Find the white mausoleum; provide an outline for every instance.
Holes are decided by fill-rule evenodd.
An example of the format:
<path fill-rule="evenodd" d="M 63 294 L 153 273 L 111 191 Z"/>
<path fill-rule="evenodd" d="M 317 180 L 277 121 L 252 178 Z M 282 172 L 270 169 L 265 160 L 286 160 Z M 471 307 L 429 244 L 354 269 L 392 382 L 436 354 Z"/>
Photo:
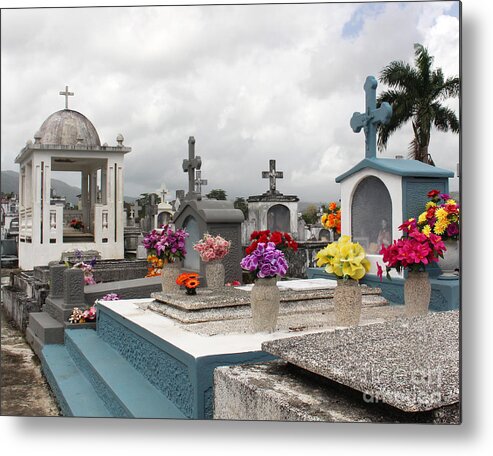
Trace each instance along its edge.
<path fill-rule="evenodd" d="M 100 138 L 93 124 L 81 113 L 68 109 L 66 101 L 66 109 L 55 112 L 46 119 L 34 137 L 34 144 L 30 139 L 14 161 L 20 165 L 19 192 L 19 267 L 26 270 L 61 259 L 62 252 L 75 249 L 99 251 L 102 259 L 120 259 L 124 257 L 123 220 L 123 189 L 124 155 L 132 149 L 123 145 L 123 136 L 119 133 L 116 146 L 101 145 Z M 53 171 L 80 172 L 81 204 L 78 210 L 65 210 L 63 204 L 51 198 L 51 179 Z M 78 230 L 69 225 L 72 220 L 80 221 L 82 225 Z M 60 93 L 66 96 L 71 95 L 67 90 Z"/>

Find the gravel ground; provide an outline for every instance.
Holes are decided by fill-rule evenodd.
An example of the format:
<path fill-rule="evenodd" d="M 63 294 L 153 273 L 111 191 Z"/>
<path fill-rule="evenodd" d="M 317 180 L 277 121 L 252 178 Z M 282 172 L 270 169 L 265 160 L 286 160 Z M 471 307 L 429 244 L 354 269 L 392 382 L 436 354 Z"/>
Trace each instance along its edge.
<path fill-rule="evenodd" d="M 61 416 L 48 384 L 42 374 L 39 360 L 30 347 L 20 331 L 7 321 L 2 307 L 1 314 L 1 393 L 0 410 L 2 416 Z"/>

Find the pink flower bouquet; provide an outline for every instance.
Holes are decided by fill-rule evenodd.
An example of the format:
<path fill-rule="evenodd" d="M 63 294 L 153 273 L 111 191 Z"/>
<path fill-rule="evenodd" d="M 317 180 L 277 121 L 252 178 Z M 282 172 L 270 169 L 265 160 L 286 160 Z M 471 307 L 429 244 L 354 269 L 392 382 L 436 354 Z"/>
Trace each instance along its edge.
<path fill-rule="evenodd" d="M 221 259 L 225 257 L 229 252 L 231 245 L 231 241 L 228 241 L 219 235 L 215 236 L 206 233 L 200 241 L 193 246 L 194 250 L 198 252 L 203 262 L 208 262 Z"/>
<path fill-rule="evenodd" d="M 443 253 L 446 249 L 441 237 L 433 233 L 426 233 L 420 232 L 414 219 L 410 219 L 398 228 L 406 234 L 400 239 L 395 241 L 390 245 L 386 247 L 383 244 L 380 252 L 383 256 L 383 260 L 386 265 L 387 278 L 390 278 L 389 271 L 393 268 L 400 272 L 403 268 L 407 268 L 411 271 L 425 271 L 426 266 L 434 262 L 438 262 L 439 258 L 443 258 Z M 383 271 L 379 264 L 377 273 L 382 281 Z"/>

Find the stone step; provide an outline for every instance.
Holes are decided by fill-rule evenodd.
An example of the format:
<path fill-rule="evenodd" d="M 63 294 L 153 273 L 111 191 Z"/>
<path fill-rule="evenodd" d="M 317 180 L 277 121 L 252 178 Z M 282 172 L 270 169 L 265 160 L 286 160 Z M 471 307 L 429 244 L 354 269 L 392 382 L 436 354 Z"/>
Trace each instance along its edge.
<path fill-rule="evenodd" d="M 125 359 L 116 351 L 96 335 L 96 331 L 88 329 L 66 329 L 65 334 L 65 347 L 72 358 L 103 400 L 113 416 L 141 418 L 174 418 L 182 419 L 186 417 L 176 406 L 159 391 Z"/>
<path fill-rule="evenodd" d="M 40 358 L 43 366 L 43 371 L 57 399 L 58 404 L 64 416 L 91 417 L 111 417 L 111 415 L 101 399 L 98 396 L 94 388 L 88 380 L 77 367 L 73 360 L 66 349 L 64 345 L 48 345 L 43 348 Z"/>
<path fill-rule="evenodd" d="M 32 329 L 28 326 L 26 329 L 26 334 L 25 336 L 28 343 L 34 352 L 38 357 L 39 358 L 41 358 L 41 352 L 44 345 L 38 337 L 33 333 Z"/>
<path fill-rule="evenodd" d="M 366 401 L 362 394 L 315 376 L 306 375 L 281 359 L 265 363 L 216 368 L 214 372 L 214 419 L 231 420 L 303 421 L 343 422 L 404 423 L 443 423 L 443 414 L 454 417 L 459 412 L 457 403 L 443 410 L 419 413 L 407 413 L 391 407 Z"/>
<path fill-rule="evenodd" d="M 34 336 L 38 338 L 43 345 L 48 344 L 63 344 L 64 338 L 64 325 L 59 322 L 46 312 L 29 313 L 29 328 Z"/>

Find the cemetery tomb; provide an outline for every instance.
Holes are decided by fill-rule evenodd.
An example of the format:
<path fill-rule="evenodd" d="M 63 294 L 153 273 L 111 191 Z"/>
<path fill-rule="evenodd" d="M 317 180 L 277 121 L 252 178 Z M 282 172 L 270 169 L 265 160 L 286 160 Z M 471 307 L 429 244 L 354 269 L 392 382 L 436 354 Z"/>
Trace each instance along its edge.
<path fill-rule="evenodd" d="M 262 178 L 269 179 L 269 189 L 264 193 L 260 195 L 251 196 L 247 198 L 248 208 L 248 220 L 246 224 L 247 231 L 244 237 L 247 241 L 250 235 L 253 231 L 266 230 L 288 232 L 298 239 L 298 205 L 299 197 L 292 195 L 283 195 L 277 188 L 277 179 L 283 179 L 283 172 L 276 171 L 276 160 L 269 160 L 269 171 L 262 171 Z"/>
<path fill-rule="evenodd" d="M 307 280 L 281 281 L 282 307 L 277 329 L 273 334 L 251 332 L 250 287 L 229 288 L 213 292 L 201 287 L 196 295 L 155 293 L 152 298 L 99 302 L 96 329 L 65 329 L 64 335 L 65 345 L 45 344 L 40 355 L 45 373 L 65 415 L 84 416 L 159 417 L 196 419 L 213 417 L 213 372 L 216 367 L 272 360 L 273 356 L 263 351 L 261 345 L 265 341 L 334 327 L 334 316 L 331 302 L 336 281 L 321 279 Z M 400 309 L 389 307 L 377 290 L 364 287 L 364 304 L 362 324 L 381 322 L 403 314 Z M 87 404 L 74 395 L 72 385 L 78 385 L 91 396 L 92 404 Z M 126 382 L 118 381 L 124 375 Z"/>
<path fill-rule="evenodd" d="M 63 251 L 73 248 L 84 250 L 93 249 L 100 251 L 103 258 L 118 259 L 124 257 L 123 218 L 123 156 L 132 149 L 123 145 L 123 137 L 120 133 L 116 138 L 117 146 L 102 145 L 94 125 L 82 114 L 68 108 L 68 96 L 74 95 L 67 89 L 59 94 L 66 97 L 65 109 L 56 112 L 48 117 L 34 136 L 34 144 L 30 139 L 15 159 L 20 168 L 19 191 L 19 267 L 31 271 L 35 266 L 46 265 L 49 261 L 59 260 Z M 51 178 L 54 171 L 80 173 L 81 196 L 80 207 L 68 214 L 60 202 L 51 198 Z M 80 223 L 75 227 L 68 225 L 72 219 Z"/>

